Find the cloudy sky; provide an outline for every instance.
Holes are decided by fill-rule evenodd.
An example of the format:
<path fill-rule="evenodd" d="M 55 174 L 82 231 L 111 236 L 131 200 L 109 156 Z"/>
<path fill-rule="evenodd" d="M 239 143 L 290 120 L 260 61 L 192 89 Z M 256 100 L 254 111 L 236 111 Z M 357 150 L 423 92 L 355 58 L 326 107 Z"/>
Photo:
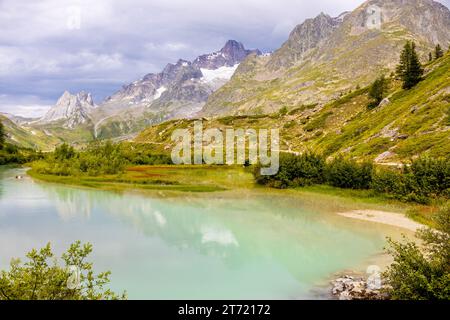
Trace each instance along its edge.
<path fill-rule="evenodd" d="M 344 11 L 356 8 L 362 0 L 200 0 L 127 0 L 68 0 L 0 0 L 0 111 L 29 116 L 41 115 L 66 89 L 73 93 L 83 90 L 92 92 L 95 100 L 99 102 L 125 84 L 140 78 L 147 73 L 160 71 L 167 63 L 174 62 L 180 58 L 191 60 L 201 54 L 219 50 L 229 38 L 243 42 L 246 47 L 270 51 L 279 48 L 295 25 L 322 12 L 335 16 Z M 450 0 L 442 0 L 448 7 Z"/>

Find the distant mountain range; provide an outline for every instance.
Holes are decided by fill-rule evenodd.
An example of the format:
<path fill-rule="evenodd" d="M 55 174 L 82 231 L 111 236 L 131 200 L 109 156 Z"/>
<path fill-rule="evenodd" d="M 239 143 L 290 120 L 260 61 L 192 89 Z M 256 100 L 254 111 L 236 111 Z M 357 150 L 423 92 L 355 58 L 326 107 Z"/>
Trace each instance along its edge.
<path fill-rule="evenodd" d="M 192 62 L 180 59 L 175 65 L 170 63 L 159 73 L 151 73 L 127 85 L 106 99 L 98 105 L 94 104 L 90 93 L 81 92 L 76 94 L 64 92 L 57 102 L 42 118 L 29 122 L 28 125 L 43 129 L 47 127 L 51 129 L 55 125 L 70 130 L 82 128 L 92 132 L 93 138 L 112 138 L 136 132 L 154 123 L 158 123 L 167 119 L 191 117 L 201 110 L 210 94 L 222 86 L 230 79 L 240 62 L 250 55 L 261 55 L 260 50 L 248 50 L 240 43 L 230 39 L 221 50 L 209 54 L 201 55 Z"/>
<path fill-rule="evenodd" d="M 368 160 L 387 165 L 396 165 L 420 156 L 445 157 L 450 155 L 450 51 L 441 58 L 424 64 L 425 73 L 424 78 L 413 90 L 403 90 L 401 82 L 392 77 L 386 77 L 389 84 L 386 97 L 379 106 L 369 110 L 368 105 L 371 100 L 368 95 L 368 87 L 362 87 L 324 105 L 314 104 L 300 105 L 293 109 L 282 109 L 278 112 L 262 115 L 240 115 L 202 119 L 203 129 L 217 128 L 223 132 L 228 128 L 280 128 L 280 148 L 283 152 L 298 153 L 314 150 L 330 157 L 341 155 L 359 160 Z M 172 150 L 176 143 L 170 139 L 176 129 L 192 129 L 195 119 L 182 119 L 169 121 L 149 127 L 138 135 L 133 141 L 147 144 L 147 148 L 155 153 L 164 153 Z"/>
<path fill-rule="evenodd" d="M 415 40 L 423 64 L 428 62 L 428 54 L 438 43 L 445 48 L 450 44 L 450 10 L 443 5 L 431 0 L 368 0 L 354 10 L 335 17 L 322 13 L 316 17 L 305 21 L 294 28 L 286 42 L 271 54 L 263 54 L 258 50 L 248 50 L 239 42 L 230 39 L 220 51 L 200 56 L 192 61 L 180 60 L 174 64 L 169 64 L 159 73 L 146 75 L 141 79 L 126 85 L 120 90 L 96 105 L 88 93 L 70 94 L 66 92 L 43 118 L 33 121 L 17 119 L 13 123 L 26 131 L 43 132 L 52 140 L 82 143 L 97 138 L 130 139 L 145 128 L 172 119 L 182 119 L 195 117 L 218 118 L 231 115 L 246 116 L 274 114 L 283 109 L 290 111 L 304 108 L 310 118 L 320 115 L 328 105 L 355 90 L 366 86 L 382 73 L 388 76 L 394 71 L 403 45 L 408 40 Z M 293 128 L 301 128 L 309 120 L 301 119 L 302 123 L 292 123 Z M 380 25 L 374 24 L 378 18 Z"/>

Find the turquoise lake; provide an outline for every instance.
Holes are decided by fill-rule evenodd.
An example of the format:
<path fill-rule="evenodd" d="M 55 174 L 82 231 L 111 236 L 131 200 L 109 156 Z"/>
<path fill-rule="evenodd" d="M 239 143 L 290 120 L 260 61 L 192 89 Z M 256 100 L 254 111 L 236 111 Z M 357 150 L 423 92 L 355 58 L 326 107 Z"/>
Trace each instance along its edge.
<path fill-rule="evenodd" d="M 342 203 L 336 198 L 318 197 L 303 195 L 295 196 L 292 192 L 248 191 L 174 195 L 156 192 L 145 195 L 134 192 L 116 193 L 38 182 L 26 176 L 23 180 L 14 179 L 17 174 L 27 175 L 25 169 L 4 169 L 0 170 L 0 269 L 7 269 L 11 257 L 23 257 L 26 251 L 51 243 L 58 256 L 75 240 L 93 243 L 94 251 L 90 257 L 96 271 L 112 270 L 111 288 L 118 292 L 126 290 L 130 299 L 327 299 L 326 287 L 333 275 L 344 270 L 364 271 L 369 265 L 380 261 L 387 236 L 398 237 L 404 230 L 393 227 L 341 217 L 335 212 L 363 207 L 359 204 Z"/>

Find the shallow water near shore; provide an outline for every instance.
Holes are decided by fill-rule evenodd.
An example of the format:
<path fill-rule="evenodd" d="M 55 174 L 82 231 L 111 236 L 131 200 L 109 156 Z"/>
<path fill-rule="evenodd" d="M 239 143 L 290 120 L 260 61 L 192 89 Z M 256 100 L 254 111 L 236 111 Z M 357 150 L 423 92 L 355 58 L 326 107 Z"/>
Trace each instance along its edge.
<path fill-rule="evenodd" d="M 22 257 L 30 248 L 43 246 L 50 241 L 59 256 L 75 240 L 92 243 L 95 249 L 90 258 L 96 271 L 112 270 L 111 288 L 118 292 L 126 290 L 130 299 L 304 299 L 325 297 L 322 289 L 334 274 L 345 270 L 364 271 L 369 264 L 383 264 L 387 261 L 381 255 L 387 236 L 399 238 L 402 233 L 412 235 L 407 230 L 371 222 L 355 220 L 337 215 L 338 210 L 365 209 L 363 204 L 342 201 L 334 197 L 308 195 L 291 192 L 248 190 L 198 194 L 185 193 L 175 196 L 157 192 L 146 195 L 130 191 L 118 193 L 39 182 L 27 177 L 24 169 L 2 168 L 0 174 L 0 269 L 7 269 L 11 257 Z M 26 176 L 22 181 L 14 178 L 19 174 Z"/>

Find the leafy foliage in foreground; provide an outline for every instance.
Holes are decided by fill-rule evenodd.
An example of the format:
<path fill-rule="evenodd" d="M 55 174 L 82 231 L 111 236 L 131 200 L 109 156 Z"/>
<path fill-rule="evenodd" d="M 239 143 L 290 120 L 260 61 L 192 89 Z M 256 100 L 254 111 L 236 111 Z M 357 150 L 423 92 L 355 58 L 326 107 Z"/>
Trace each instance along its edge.
<path fill-rule="evenodd" d="M 47 155 L 44 160 L 33 163 L 32 166 L 35 171 L 39 173 L 63 176 L 74 176 L 81 175 L 98 176 L 104 174 L 109 175 L 122 173 L 127 165 L 136 165 L 171 164 L 171 158 L 166 155 L 156 155 L 147 151 L 144 145 L 134 145 L 125 143 L 115 144 L 109 142 L 98 142 L 90 144 L 85 151 L 77 151 L 71 146 L 64 144 L 56 148 L 54 152 Z"/>
<path fill-rule="evenodd" d="M 87 257 L 92 251 L 92 244 L 86 244 L 82 245 L 79 241 L 71 245 L 67 252 L 63 254 L 61 258 L 63 265 L 59 265 L 58 261 L 55 257 L 51 249 L 50 244 L 39 250 L 33 249 L 26 256 L 28 261 L 23 263 L 18 259 L 12 259 L 9 271 L 1 271 L 0 276 L 0 300 L 95 300 L 126 299 L 126 294 L 118 295 L 110 290 L 105 288 L 110 281 L 109 277 L 111 273 L 108 271 L 95 275 L 93 269 L 93 264 L 85 261 Z M 78 269 L 77 273 L 73 272 Z"/>
<path fill-rule="evenodd" d="M 389 240 L 390 247 L 387 251 L 394 257 L 394 262 L 384 274 L 389 286 L 387 290 L 391 298 L 397 300 L 450 300 L 450 205 L 448 205 L 438 212 L 435 217 L 436 230 L 428 228 L 419 231 L 417 235 L 424 243 L 423 249 L 413 242 L 407 242 L 401 243 Z"/>

